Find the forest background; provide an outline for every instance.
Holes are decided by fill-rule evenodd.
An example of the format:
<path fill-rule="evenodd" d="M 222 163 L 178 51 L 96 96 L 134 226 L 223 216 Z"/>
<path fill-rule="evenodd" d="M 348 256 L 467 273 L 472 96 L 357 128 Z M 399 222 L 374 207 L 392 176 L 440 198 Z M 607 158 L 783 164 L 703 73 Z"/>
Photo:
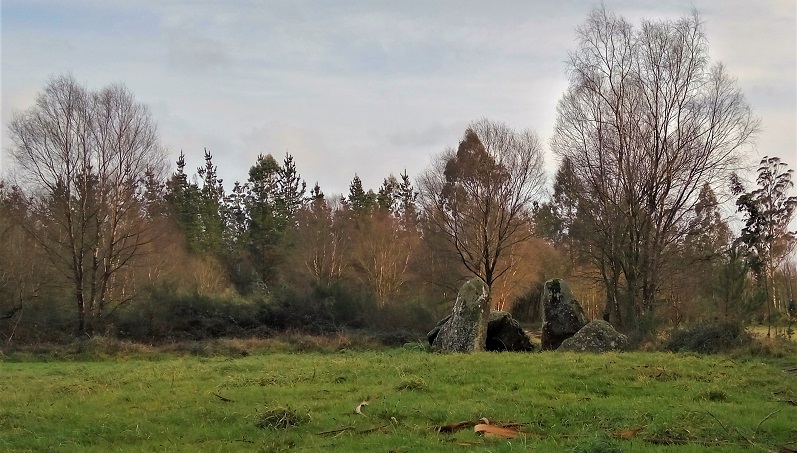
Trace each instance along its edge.
<path fill-rule="evenodd" d="M 795 234 L 789 228 L 797 206 L 790 168 L 774 155 L 750 158 L 760 124 L 730 74 L 710 59 L 705 27 L 697 13 L 677 19 L 633 24 L 605 9 L 595 9 L 576 31 L 578 46 L 568 57 L 569 84 L 558 105 L 556 129 L 550 144 L 559 164 L 551 185 L 546 184 L 543 145 L 532 130 L 517 131 L 489 119 L 474 120 L 454 147 L 442 151 L 419 176 L 398 169 L 377 188 L 366 189 L 356 173 L 346 194 L 329 196 L 303 179 L 292 155 L 260 155 L 241 182 L 222 182 L 212 150 L 204 150 L 204 165 L 192 171 L 182 153 L 175 164 L 168 163 L 151 113 L 121 84 L 91 90 L 69 75 L 52 77 L 29 108 L 15 113 L 10 124 L 12 170 L 0 185 L 0 331 L 6 344 L 65 340 L 98 334 L 146 342 L 231 336 L 268 336 L 286 330 L 327 333 L 349 328 L 378 330 L 401 341 L 418 337 L 449 311 L 458 288 L 470 276 L 479 275 L 490 286 L 493 308 L 510 311 L 527 324 L 538 321 L 541 284 L 551 277 L 567 278 L 590 318 L 605 318 L 640 341 L 675 326 L 702 321 L 789 326 L 795 314 Z"/>

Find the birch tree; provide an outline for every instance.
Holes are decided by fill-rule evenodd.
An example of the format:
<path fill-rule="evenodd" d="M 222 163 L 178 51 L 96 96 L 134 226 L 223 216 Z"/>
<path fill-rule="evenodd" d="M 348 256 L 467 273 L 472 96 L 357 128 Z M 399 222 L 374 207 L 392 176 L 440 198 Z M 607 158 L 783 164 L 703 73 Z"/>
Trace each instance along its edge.
<path fill-rule="evenodd" d="M 593 219 L 584 245 L 603 274 L 607 292 L 604 317 L 626 332 L 646 330 L 653 318 L 662 267 L 673 253 L 669 253 L 689 231 L 690 219 L 703 185 L 718 187 L 741 165 L 758 125 L 741 92 L 722 64 L 711 64 L 704 26 L 697 13 L 672 21 L 643 21 L 638 27 L 600 7 L 578 29 L 578 48 L 569 55 L 569 87 L 558 104 L 555 134 L 552 140 L 552 149 L 559 158 L 568 161 L 581 190 L 575 194 L 580 209 Z"/>
<path fill-rule="evenodd" d="M 23 187 L 34 196 L 33 211 L 41 223 L 32 233 L 46 251 L 50 261 L 66 278 L 74 295 L 77 333 L 90 335 L 108 312 L 132 299 L 132 290 L 118 276 L 133 263 L 151 237 L 150 225 L 142 206 L 141 187 L 148 173 L 162 176 L 164 169 L 164 152 L 159 143 L 155 124 L 146 106 L 135 101 L 131 93 L 122 86 L 110 86 L 97 91 L 89 91 L 68 75 L 49 80 L 30 109 L 13 114 L 9 129 L 12 146 L 10 151 Z"/>

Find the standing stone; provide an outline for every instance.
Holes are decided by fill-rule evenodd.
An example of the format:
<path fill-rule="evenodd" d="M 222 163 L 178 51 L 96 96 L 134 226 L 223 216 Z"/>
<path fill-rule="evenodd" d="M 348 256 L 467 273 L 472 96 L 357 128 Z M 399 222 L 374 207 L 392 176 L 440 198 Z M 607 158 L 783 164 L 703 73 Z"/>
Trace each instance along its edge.
<path fill-rule="evenodd" d="M 487 325 L 490 312 L 489 289 L 482 279 L 476 277 L 465 283 L 459 292 L 450 318 L 442 324 L 431 347 L 435 350 L 446 352 L 465 352 L 480 351 L 485 350 Z"/>
<path fill-rule="evenodd" d="M 494 310 L 490 312 L 487 330 L 486 345 L 486 350 L 497 352 L 503 351 L 518 352 L 529 352 L 534 350 L 534 346 L 518 321 L 513 318 L 510 313 Z M 435 327 L 427 334 L 427 340 L 432 347 L 443 325 L 447 323 L 452 315 L 448 315 L 437 323 Z"/>
<path fill-rule="evenodd" d="M 541 340 L 543 350 L 556 350 L 564 340 L 571 337 L 588 323 L 582 308 L 573 295 L 568 285 L 561 279 L 553 279 L 547 281 L 544 286 L 541 301 L 543 305 L 543 320 Z"/>

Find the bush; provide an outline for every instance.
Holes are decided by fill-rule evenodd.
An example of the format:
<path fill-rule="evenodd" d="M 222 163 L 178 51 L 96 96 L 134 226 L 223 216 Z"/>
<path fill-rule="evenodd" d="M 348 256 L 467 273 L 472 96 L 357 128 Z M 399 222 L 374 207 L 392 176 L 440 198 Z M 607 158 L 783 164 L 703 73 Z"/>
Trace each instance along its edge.
<path fill-rule="evenodd" d="M 399 300 L 373 311 L 373 315 L 369 321 L 370 327 L 377 330 L 403 337 L 395 341 L 392 345 L 399 345 L 423 336 L 435 325 L 439 318 L 427 307 L 420 302 L 415 300 L 405 301 Z"/>
<path fill-rule="evenodd" d="M 200 294 L 182 294 L 162 288 L 151 288 L 147 297 L 138 304 L 123 311 L 117 312 L 112 320 L 116 336 L 120 338 L 141 341 L 174 340 L 198 340 L 229 337 L 253 336 L 261 326 L 262 301 L 251 302 L 234 295 L 225 295 L 211 296 Z"/>
<path fill-rule="evenodd" d="M 401 347 L 408 343 L 415 342 L 419 340 L 419 335 L 413 333 L 405 330 L 395 330 L 391 331 L 375 332 L 375 337 L 382 346 L 391 347 Z"/>
<path fill-rule="evenodd" d="M 286 288 L 281 289 L 274 295 L 276 304 L 271 313 L 272 319 L 262 321 L 279 329 L 299 330 L 308 333 L 319 334 L 334 332 L 342 328 L 359 328 L 365 326 L 365 319 L 369 310 L 369 301 L 349 292 L 341 283 L 334 283 L 329 286 L 315 286 L 308 291 L 298 291 Z"/>
<path fill-rule="evenodd" d="M 739 322 L 704 322 L 687 327 L 673 330 L 664 346 L 666 350 L 677 352 L 693 352 L 707 354 L 714 354 L 722 352 L 727 352 L 751 344 L 752 340 L 751 336 Z"/>
<path fill-rule="evenodd" d="M 755 338 L 747 345 L 734 351 L 734 355 L 740 356 L 764 357 L 769 358 L 781 358 L 797 356 L 797 343 L 785 338 L 777 338 L 779 337 L 765 338 Z"/>

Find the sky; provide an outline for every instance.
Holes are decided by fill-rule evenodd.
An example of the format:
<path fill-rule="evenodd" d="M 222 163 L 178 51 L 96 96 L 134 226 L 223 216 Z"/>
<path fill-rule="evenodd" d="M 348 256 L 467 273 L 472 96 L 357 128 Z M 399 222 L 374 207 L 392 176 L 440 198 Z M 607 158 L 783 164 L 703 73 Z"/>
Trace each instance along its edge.
<path fill-rule="evenodd" d="M 377 190 L 385 176 L 406 171 L 413 179 L 427 166 L 434 155 L 458 144 L 469 122 L 484 118 L 535 131 L 542 140 L 551 177 L 557 163 L 548 150 L 556 119 L 556 104 L 567 87 L 566 58 L 577 47 L 575 27 L 584 22 L 597 1 L 468 0 L 278 1 L 233 0 L 221 1 L 119 0 L 2 0 L 1 19 L 2 154 L 0 174 L 11 169 L 7 126 L 13 112 L 28 109 L 49 78 L 69 73 L 93 91 L 117 82 L 126 85 L 138 101 L 148 105 L 172 163 L 182 150 L 191 170 L 201 165 L 205 147 L 211 152 L 228 191 L 235 180 L 243 182 L 259 154 L 272 154 L 279 160 L 290 152 L 309 188 L 317 181 L 326 194 L 345 193 L 355 173 L 367 188 Z M 793 0 L 603 0 L 604 6 L 634 23 L 644 19 L 676 19 L 696 9 L 704 20 L 712 61 L 725 63 L 762 124 L 751 160 L 773 154 L 797 169 L 797 3 Z"/>

